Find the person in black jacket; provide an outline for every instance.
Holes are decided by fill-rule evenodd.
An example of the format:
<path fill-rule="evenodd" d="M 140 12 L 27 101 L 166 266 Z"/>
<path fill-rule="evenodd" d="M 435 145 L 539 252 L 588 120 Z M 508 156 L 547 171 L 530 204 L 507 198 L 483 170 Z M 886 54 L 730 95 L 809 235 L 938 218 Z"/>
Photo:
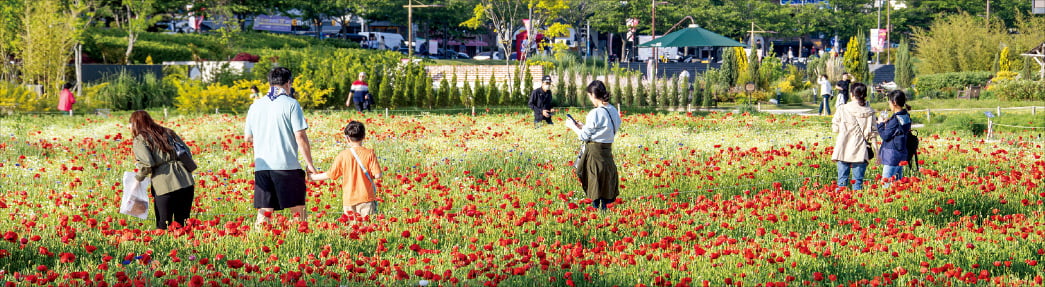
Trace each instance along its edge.
<path fill-rule="evenodd" d="M 555 112 L 552 96 L 551 87 L 551 76 L 545 75 L 542 79 L 542 83 L 541 87 L 536 89 L 531 92 L 528 102 L 528 106 L 534 111 L 534 121 L 535 127 L 540 127 L 539 122 L 544 121 L 548 124 L 552 124 L 551 116 L 553 112 Z"/>

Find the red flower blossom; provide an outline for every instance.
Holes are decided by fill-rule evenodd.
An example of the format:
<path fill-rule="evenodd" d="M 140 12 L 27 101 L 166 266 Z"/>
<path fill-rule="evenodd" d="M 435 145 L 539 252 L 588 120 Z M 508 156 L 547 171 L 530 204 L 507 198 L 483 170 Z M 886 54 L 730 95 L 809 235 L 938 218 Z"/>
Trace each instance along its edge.
<path fill-rule="evenodd" d="M 66 252 L 60 254 L 60 262 L 63 263 L 69 263 L 74 262 L 76 258 L 74 254 Z"/>
<path fill-rule="evenodd" d="M 238 260 L 231 260 L 226 262 L 228 267 L 235 269 L 238 269 L 244 266 L 244 263 L 240 260 L 236 259 Z"/>

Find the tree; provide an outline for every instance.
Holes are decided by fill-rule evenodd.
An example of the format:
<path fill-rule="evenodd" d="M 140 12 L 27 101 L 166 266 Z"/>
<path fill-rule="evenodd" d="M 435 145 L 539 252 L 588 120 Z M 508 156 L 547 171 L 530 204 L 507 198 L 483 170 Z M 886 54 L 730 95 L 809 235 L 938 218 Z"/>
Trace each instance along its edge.
<path fill-rule="evenodd" d="M 760 80 L 759 69 L 761 62 L 758 57 L 758 53 L 755 51 L 751 51 L 749 54 L 745 73 L 747 74 L 746 78 L 747 82 L 743 83 L 737 83 L 746 85 L 748 82 L 756 84 L 756 89 L 762 89 L 766 87 L 761 85 L 760 84 Z"/>
<path fill-rule="evenodd" d="M 24 83 L 30 83 L 43 84 L 48 95 L 57 95 L 60 86 L 65 82 L 66 68 L 78 35 L 78 18 L 89 7 L 80 1 L 64 8 L 60 0 L 40 0 L 31 2 L 27 0 L 24 7 L 23 24 L 24 32 L 21 36 L 24 46 L 18 55 L 23 61 L 22 71 Z"/>
<path fill-rule="evenodd" d="M 130 60 L 134 46 L 140 34 L 159 20 L 159 16 L 150 16 L 153 12 L 153 7 L 155 0 L 123 0 L 123 4 L 127 15 L 124 29 L 127 33 L 128 44 L 124 61 L 125 64 L 131 64 Z"/>
<path fill-rule="evenodd" d="M 528 18 L 530 22 L 531 30 L 527 35 L 527 39 L 529 43 L 535 43 L 537 34 L 544 30 L 545 25 L 552 20 L 558 17 L 561 12 L 571 8 L 567 5 L 570 0 L 513 0 L 516 1 L 521 1 L 526 3 L 528 12 Z M 522 53 L 529 55 L 531 49 L 524 49 Z M 552 31 L 557 29 L 548 29 Z"/>
<path fill-rule="evenodd" d="M 19 31 L 24 31 L 22 18 L 25 12 L 24 4 L 24 0 L 0 0 L 0 59 L 7 59 L 9 56 L 19 54 L 23 45 Z M 0 80 L 14 81 L 16 73 L 17 67 L 14 63 L 5 60 L 0 62 Z"/>
<path fill-rule="evenodd" d="M 902 39 L 899 46 L 896 58 L 895 68 L 894 81 L 900 89 L 906 89 L 910 88 L 914 75 L 913 65 L 911 61 L 910 48 L 908 41 L 906 39 Z"/>
<path fill-rule="evenodd" d="M 868 78 L 870 74 L 867 59 L 866 36 L 861 32 L 849 40 L 843 59 L 843 63 L 846 69 L 853 77 L 854 81 L 865 82 L 870 82 Z"/>
<path fill-rule="evenodd" d="M 927 74 L 964 71 L 990 71 L 995 62 L 993 58 L 1000 53 L 999 43 L 1007 42 L 1008 35 L 996 24 L 988 28 L 983 18 L 964 14 L 942 18 L 934 22 L 929 29 L 916 28 L 912 40 L 917 43 L 916 55 L 921 61 L 918 70 L 923 73 Z"/>
<path fill-rule="evenodd" d="M 477 29 L 483 26 L 489 27 L 497 36 L 497 44 L 506 56 L 511 50 L 508 45 L 514 34 L 515 22 L 522 19 L 525 5 L 524 1 L 514 0 L 478 0 L 479 2 L 473 9 L 473 14 L 471 18 L 458 25 L 472 29 Z"/>
<path fill-rule="evenodd" d="M 738 76 L 737 58 L 738 55 L 735 52 L 736 49 L 730 48 L 726 48 L 722 49 L 722 63 L 720 67 L 722 75 L 721 79 L 724 81 L 720 84 L 724 84 L 728 86 L 732 86 Z"/>

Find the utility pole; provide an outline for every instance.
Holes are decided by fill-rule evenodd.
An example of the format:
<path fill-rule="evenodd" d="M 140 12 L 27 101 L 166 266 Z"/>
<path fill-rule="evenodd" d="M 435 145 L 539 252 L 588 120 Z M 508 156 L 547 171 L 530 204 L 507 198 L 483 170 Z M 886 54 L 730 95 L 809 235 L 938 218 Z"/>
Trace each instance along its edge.
<path fill-rule="evenodd" d="M 444 5 L 413 5 L 413 0 L 409 0 L 407 5 L 402 6 L 408 9 L 408 42 L 409 40 L 408 49 L 408 58 L 412 58 L 413 51 L 416 47 L 415 42 L 412 21 L 412 9 L 415 8 L 440 7 L 444 7 Z"/>

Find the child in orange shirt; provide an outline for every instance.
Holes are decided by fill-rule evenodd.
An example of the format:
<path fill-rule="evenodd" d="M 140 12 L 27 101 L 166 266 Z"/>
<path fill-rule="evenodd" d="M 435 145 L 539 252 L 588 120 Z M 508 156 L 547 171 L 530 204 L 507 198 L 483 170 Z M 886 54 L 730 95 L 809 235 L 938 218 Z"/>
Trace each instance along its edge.
<path fill-rule="evenodd" d="M 352 121 L 345 127 L 344 132 L 349 148 L 339 153 L 335 158 L 330 170 L 324 173 L 310 175 L 311 180 L 318 181 L 329 179 L 336 180 L 340 179 L 343 191 L 343 206 L 345 214 L 353 212 L 365 217 L 378 211 L 378 204 L 376 194 L 376 184 L 374 180 L 381 177 L 381 168 L 378 163 L 376 155 L 373 150 L 362 146 L 365 135 L 365 128 L 363 124 L 357 121 Z"/>

